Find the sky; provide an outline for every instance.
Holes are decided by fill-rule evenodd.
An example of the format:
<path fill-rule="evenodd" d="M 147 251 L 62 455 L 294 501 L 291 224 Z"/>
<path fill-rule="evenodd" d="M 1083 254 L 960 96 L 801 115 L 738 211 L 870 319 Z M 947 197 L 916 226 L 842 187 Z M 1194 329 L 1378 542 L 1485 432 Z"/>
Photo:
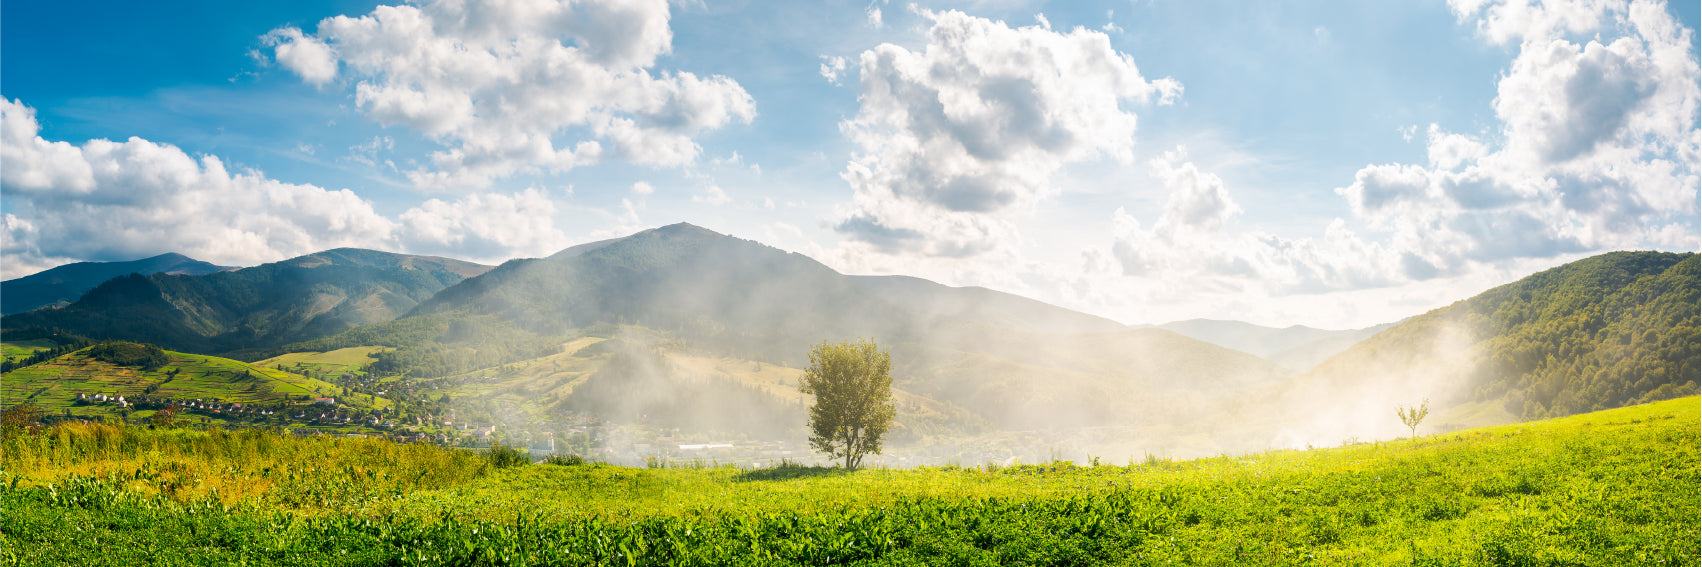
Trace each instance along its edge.
<path fill-rule="evenodd" d="M 1698 5 L 1640 0 L 1136 1 L 797 2 L 604 0 L 490 0 L 78 3 L 21 0 L 0 8 L 0 277 L 11 279 L 70 262 L 130 260 L 172 251 L 223 265 L 251 266 L 345 245 L 495 263 L 683 221 L 806 255 L 848 274 L 903 274 L 1006 291 L 1132 324 L 1203 318 L 1347 329 L 1404 319 L 1565 262 L 1613 250 L 1699 250 Z"/>

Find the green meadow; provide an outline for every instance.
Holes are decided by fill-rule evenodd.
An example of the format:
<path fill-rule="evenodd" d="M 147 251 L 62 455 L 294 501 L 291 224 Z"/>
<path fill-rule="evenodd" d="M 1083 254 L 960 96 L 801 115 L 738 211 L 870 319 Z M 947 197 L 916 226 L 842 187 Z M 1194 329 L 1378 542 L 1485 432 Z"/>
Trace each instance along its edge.
<path fill-rule="evenodd" d="M 37 351 L 50 349 L 58 344 L 50 339 L 34 339 L 21 341 L 7 341 L 0 344 L 0 354 L 5 360 L 10 361 L 23 358 Z"/>
<path fill-rule="evenodd" d="M 77 394 L 118 396 L 216 400 L 246 404 L 268 404 L 289 402 L 299 404 L 312 397 L 338 397 L 339 401 L 353 406 L 376 409 L 390 406 L 388 399 L 363 395 L 346 397 L 344 388 L 324 381 L 258 364 L 251 364 L 219 357 L 166 351 L 167 363 L 154 369 L 113 364 L 84 355 L 85 349 L 49 361 L 13 370 L 0 383 L 0 406 L 7 407 L 28 403 L 51 414 L 69 412 L 73 415 L 107 415 L 113 411 L 111 407 L 78 404 Z M 149 412 L 136 412 L 135 417 L 145 417 Z"/>
<path fill-rule="evenodd" d="M 532 464 L 504 449 L 487 454 L 369 439 L 284 437 L 262 432 L 157 430 L 76 424 L 31 431 L 8 429 L 0 485 L 0 557 L 12 565 L 1139 565 L 1193 564 L 1442 565 L 1695 565 L 1699 552 L 1699 405 L 1696 396 L 1569 417 L 1309 451 L 1280 451 L 1183 461 L 1056 463 L 847 470 L 794 466 L 745 470 L 697 462 L 637 469 L 567 460 Z"/>
<path fill-rule="evenodd" d="M 255 366 L 270 368 L 276 368 L 280 366 L 289 371 L 307 376 L 348 373 L 360 375 L 365 375 L 364 367 L 373 361 L 372 354 L 391 350 L 385 347 L 363 346 L 338 349 L 326 352 L 298 352 L 285 354 L 251 363 Z"/>

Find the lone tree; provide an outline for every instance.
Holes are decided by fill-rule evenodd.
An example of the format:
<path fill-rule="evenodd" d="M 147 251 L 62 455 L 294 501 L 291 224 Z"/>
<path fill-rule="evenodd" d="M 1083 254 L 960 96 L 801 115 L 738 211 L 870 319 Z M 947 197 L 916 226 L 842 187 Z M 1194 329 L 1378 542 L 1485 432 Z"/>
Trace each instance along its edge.
<path fill-rule="evenodd" d="M 881 453 L 881 442 L 896 413 L 891 390 L 890 357 L 870 340 L 833 344 L 823 343 L 812 348 L 809 354 L 810 366 L 800 380 L 800 392 L 816 396 L 809 414 L 810 442 L 814 448 L 837 459 L 843 458 L 845 469 L 857 469 L 865 453 Z"/>
<path fill-rule="evenodd" d="M 1404 424 L 1408 426 L 1412 437 L 1416 437 L 1416 428 L 1429 413 L 1428 404 L 1428 398 L 1425 398 L 1423 402 L 1417 406 L 1397 406 L 1397 414 Z"/>

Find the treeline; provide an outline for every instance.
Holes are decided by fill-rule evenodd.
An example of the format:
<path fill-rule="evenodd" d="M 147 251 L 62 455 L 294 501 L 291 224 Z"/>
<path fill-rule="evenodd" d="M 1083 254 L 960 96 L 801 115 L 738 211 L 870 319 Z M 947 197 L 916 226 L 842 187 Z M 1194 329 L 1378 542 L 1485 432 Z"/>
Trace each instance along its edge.
<path fill-rule="evenodd" d="M 98 344 L 89 349 L 88 355 L 92 358 L 119 366 L 137 367 L 150 371 L 154 370 L 169 363 L 171 358 L 158 346 L 124 341 L 113 341 Z"/>

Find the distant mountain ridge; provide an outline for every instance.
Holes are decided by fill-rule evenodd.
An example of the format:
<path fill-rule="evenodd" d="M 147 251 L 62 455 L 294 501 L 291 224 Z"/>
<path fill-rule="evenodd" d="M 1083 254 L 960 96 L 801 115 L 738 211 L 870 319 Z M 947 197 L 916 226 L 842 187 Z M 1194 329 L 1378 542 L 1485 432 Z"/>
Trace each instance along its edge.
<path fill-rule="evenodd" d="M 1172 331 L 1200 340 L 1255 355 L 1296 371 L 1307 371 L 1329 357 L 1346 349 L 1358 342 L 1394 325 L 1390 323 L 1360 329 L 1344 330 L 1327 330 L 1295 325 L 1284 328 L 1274 328 L 1238 321 L 1202 319 L 1192 319 L 1156 325 L 1141 325 L 1136 328 L 1152 326 Z"/>
<path fill-rule="evenodd" d="M 63 265 L 30 275 L 0 282 L 0 315 L 20 313 L 44 307 L 67 305 L 102 283 L 115 277 L 135 273 L 146 275 L 160 273 L 182 275 L 203 275 L 235 268 L 216 265 L 175 253 L 167 253 L 145 259 L 115 262 L 80 262 Z"/>
<path fill-rule="evenodd" d="M 7 329 L 50 328 L 94 338 L 131 340 L 152 343 L 174 350 L 205 353 L 221 353 L 280 345 L 332 334 L 361 325 L 395 319 L 445 287 L 488 270 L 486 266 L 450 259 L 345 248 L 335 249 L 250 268 L 201 275 L 135 274 L 117 277 L 94 288 L 76 302 L 59 309 L 34 311 L 0 318 L 0 326 Z"/>

